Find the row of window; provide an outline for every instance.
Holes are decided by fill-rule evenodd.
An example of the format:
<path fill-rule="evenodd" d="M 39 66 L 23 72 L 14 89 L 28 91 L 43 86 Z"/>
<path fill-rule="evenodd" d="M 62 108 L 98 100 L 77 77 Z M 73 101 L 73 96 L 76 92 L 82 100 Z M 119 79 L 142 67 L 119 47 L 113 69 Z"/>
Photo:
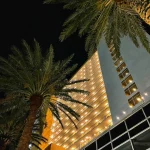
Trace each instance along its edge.
<path fill-rule="evenodd" d="M 124 61 L 123 60 L 122 56 L 118 57 L 116 56 L 116 52 L 113 47 L 110 50 L 111 55 L 113 60 L 114 60 L 114 64 L 116 68 L 116 70 L 119 74 L 119 76 L 120 80 L 124 80 L 121 82 L 123 89 L 124 87 L 124 91 L 127 97 L 133 95 L 131 94 L 135 94 L 130 98 L 128 100 L 130 108 L 131 107 L 135 106 L 137 104 L 141 101 L 141 97 L 139 91 L 137 94 L 137 87 L 135 83 L 133 82 L 133 78 L 130 74 L 128 69 Z"/>

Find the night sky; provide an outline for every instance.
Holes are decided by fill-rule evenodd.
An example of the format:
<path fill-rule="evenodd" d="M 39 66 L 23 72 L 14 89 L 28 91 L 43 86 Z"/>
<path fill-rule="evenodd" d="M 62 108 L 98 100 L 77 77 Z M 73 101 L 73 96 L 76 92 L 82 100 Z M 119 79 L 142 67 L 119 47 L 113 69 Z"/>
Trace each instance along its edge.
<path fill-rule="evenodd" d="M 85 62 L 87 58 L 87 54 L 84 50 L 84 39 L 79 37 L 75 34 L 63 42 L 59 42 L 59 38 L 58 38 L 62 29 L 62 25 L 65 20 L 69 15 L 71 12 L 67 10 L 63 10 L 63 6 L 61 5 L 51 5 L 43 4 L 43 0 L 6 0 L 8 1 L 4 1 L 0 4 L 2 8 L 1 13 L 1 22 L 0 20 L 1 25 L 0 32 L 1 40 L 0 42 L 1 46 L 0 55 L 6 57 L 10 52 L 10 47 L 13 45 L 20 47 L 21 43 L 21 40 L 24 39 L 31 45 L 33 44 L 33 39 L 35 38 L 40 44 L 43 51 L 47 50 L 47 49 L 51 43 L 54 46 L 55 58 L 57 60 L 61 60 L 74 53 L 75 55 L 73 59 L 72 63 L 78 63 L 78 68 Z"/>
<path fill-rule="evenodd" d="M 71 11 L 65 10 L 63 10 L 63 6 L 61 5 L 51 5 L 43 4 L 43 0 L 3 0 L 0 5 L 1 7 L 0 12 L 1 10 L 0 17 L 0 26 L 1 24 L 0 33 L 1 41 L 0 45 L 1 45 L 0 55 L 6 57 L 10 52 L 10 47 L 13 45 L 20 47 L 21 41 L 23 39 L 24 39 L 30 44 L 32 44 L 34 38 L 39 42 L 43 50 L 43 51 L 47 49 L 51 43 L 52 44 L 53 44 L 55 51 L 55 59 L 57 60 L 61 60 L 65 58 L 73 53 L 75 53 L 74 59 L 73 59 L 72 63 L 78 63 L 78 69 L 87 59 L 87 55 L 85 51 L 84 50 L 84 38 L 80 38 L 75 34 L 63 42 L 64 43 L 59 42 L 58 38 L 60 33 L 62 29 L 62 25 L 64 21 L 71 13 Z M 147 29 L 148 31 L 148 27 L 147 25 Z"/>

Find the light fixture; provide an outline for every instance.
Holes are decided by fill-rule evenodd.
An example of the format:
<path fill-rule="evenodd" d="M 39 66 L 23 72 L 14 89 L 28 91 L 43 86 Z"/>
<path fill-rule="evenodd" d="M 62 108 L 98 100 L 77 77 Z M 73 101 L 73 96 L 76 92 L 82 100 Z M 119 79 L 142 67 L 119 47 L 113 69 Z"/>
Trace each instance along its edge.
<path fill-rule="evenodd" d="M 31 145 L 30 143 L 28 147 L 31 148 L 32 147 L 32 143 Z"/>
<path fill-rule="evenodd" d="M 134 81 L 130 80 L 129 79 L 129 83 L 132 83 Z"/>
<path fill-rule="evenodd" d="M 126 114 L 126 112 L 124 111 L 121 113 Z"/>
<path fill-rule="evenodd" d="M 62 146 L 65 148 L 67 148 L 67 145 Z"/>
<path fill-rule="evenodd" d="M 98 122 L 100 120 L 96 119 L 95 122 Z"/>
<path fill-rule="evenodd" d="M 88 122 L 87 118 L 85 121 L 86 122 Z"/>
<path fill-rule="evenodd" d="M 75 133 L 75 130 L 72 130 L 72 133 Z"/>
<path fill-rule="evenodd" d="M 93 101 L 96 101 L 96 98 L 94 98 Z"/>
<path fill-rule="evenodd" d="M 149 93 L 144 93 L 145 96 L 149 95 L 147 94 Z"/>
<path fill-rule="evenodd" d="M 143 95 L 141 98 L 144 100 L 144 99 Z"/>
<path fill-rule="evenodd" d="M 129 105 L 130 108 L 133 108 L 133 105 Z"/>
<path fill-rule="evenodd" d="M 120 117 L 117 116 L 116 119 L 119 120 L 120 120 Z"/>
<path fill-rule="evenodd" d="M 134 88 L 131 90 L 135 91 L 138 89 Z"/>
<path fill-rule="evenodd" d="M 107 103 L 105 103 L 105 106 L 109 104 Z"/>
<path fill-rule="evenodd" d="M 95 111 L 94 114 L 97 114 L 99 112 Z"/>
<path fill-rule="evenodd" d="M 142 99 L 138 97 L 137 99 L 140 103 L 141 100 Z"/>
<path fill-rule="evenodd" d="M 96 104 L 92 105 L 95 107 L 98 105 Z"/>
<path fill-rule="evenodd" d="M 64 139 L 65 140 L 68 138 L 65 136 Z"/>
<path fill-rule="evenodd" d="M 112 122 L 112 120 L 110 119 L 107 121 Z"/>
<path fill-rule="evenodd" d="M 54 132 L 56 130 L 53 129 L 50 131 Z"/>
<path fill-rule="evenodd" d="M 110 113 L 110 111 L 108 109 L 106 113 Z"/>

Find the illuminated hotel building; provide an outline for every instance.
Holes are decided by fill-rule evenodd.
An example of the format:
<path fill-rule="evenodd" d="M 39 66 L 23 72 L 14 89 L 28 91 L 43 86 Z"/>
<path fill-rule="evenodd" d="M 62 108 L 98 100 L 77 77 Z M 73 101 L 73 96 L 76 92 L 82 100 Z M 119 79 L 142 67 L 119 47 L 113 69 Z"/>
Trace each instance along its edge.
<path fill-rule="evenodd" d="M 107 130 L 85 146 L 81 150 L 149 150 L 150 148 L 150 55 L 144 48 L 140 47 L 141 48 L 136 48 L 130 40 L 129 38 L 123 38 L 121 42 L 121 46 L 120 50 L 122 55 L 116 58 L 116 52 L 113 45 L 108 49 L 107 44 L 103 41 L 99 44 L 98 49 L 100 63 L 107 95 L 110 109 L 111 115 L 113 121 L 113 125 Z"/>
<path fill-rule="evenodd" d="M 78 150 L 94 139 L 100 134 L 102 133 L 109 128 L 112 124 L 111 115 L 110 111 L 107 97 L 104 83 L 99 60 L 98 56 L 98 52 L 96 52 L 79 70 L 73 77 L 71 80 L 88 79 L 90 79 L 90 81 L 82 83 L 79 83 L 73 86 L 71 85 L 72 87 L 82 89 L 89 91 L 90 91 L 90 95 L 75 94 L 71 94 L 74 98 L 87 103 L 93 107 L 94 108 L 88 108 L 82 105 L 68 103 L 69 107 L 70 106 L 77 112 L 81 115 L 81 117 L 79 121 L 74 120 L 76 123 L 78 127 L 77 131 L 74 126 L 68 119 L 65 115 L 61 116 L 65 129 L 63 130 L 60 125 L 57 121 L 54 121 L 54 122 L 51 129 L 52 133 L 51 138 L 51 142 L 63 147 L 67 150 Z"/>
<path fill-rule="evenodd" d="M 121 113 L 124 111 L 128 114 L 129 114 L 135 109 L 139 106 L 145 101 L 149 100 L 150 90 L 150 54 L 141 46 L 140 48 L 136 48 L 134 44 L 131 41 L 129 37 L 128 37 L 121 39 L 121 45 L 120 49 L 121 55 L 118 59 L 116 56 L 116 52 L 113 47 L 113 46 L 108 49 L 108 48 L 104 41 L 102 41 L 99 45 L 98 50 L 100 61 L 103 76 L 109 103 L 110 108 L 112 117 L 113 123 L 117 123 L 119 120 L 124 118 L 124 115 Z M 150 38 L 149 36 L 149 40 L 150 42 Z"/>
<path fill-rule="evenodd" d="M 55 143 L 60 146 L 65 148 L 65 150 L 147 150 L 150 146 L 150 99 L 150 55 L 143 47 L 137 48 L 135 47 L 128 38 L 123 38 L 120 50 L 122 55 L 116 58 L 116 52 L 113 47 L 108 48 L 104 41 L 101 41 L 98 47 L 98 51 L 85 63 L 73 77 L 71 80 L 90 79 L 90 81 L 74 85 L 74 87 L 90 91 L 90 95 L 86 96 L 78 94 L 72 94 L 72 96 L 81 101 L 86 102 L 94 107 L 90 109 L 78 104 L 68 104 L 76 111 L 81 115 L 80 121 L 75 121 L 79 129 L 77 130 L 65 116 L 61 116 L 63 122 L 66 128 L 63 130 L 58 122 L 54 121 L 51 129 L 52 133 L 51 136 L 50 143 Z"/>

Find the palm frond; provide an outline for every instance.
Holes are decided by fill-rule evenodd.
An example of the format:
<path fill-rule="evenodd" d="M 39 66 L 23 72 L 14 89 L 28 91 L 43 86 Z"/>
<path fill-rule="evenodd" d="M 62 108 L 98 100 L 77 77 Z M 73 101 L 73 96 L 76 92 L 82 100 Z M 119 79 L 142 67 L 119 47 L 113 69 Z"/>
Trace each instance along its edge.
<path fill-rule="evenodd" d="M 130 1 L 122 2 L 107 0 L 73 0 L 71 1 L 67 0 L 63 1 L 51 0 L 46 0 L 48 1 L 46 2 L 51 1 L 54 3 L 63 3 L 65 9 L 73 9 L 74 12 L 70 15 L 70 17 L 66 20 L 64 24 L 64 28 L 61 34 L 60 35 L 60 40 L 62 41 L 66 39 L 68 37 L 75 32 L 79 32 L 79 36 L 81 36 L 86 35 L 85 48 L 85 50 L 89 52 L 89 57 L 95 52 L 99 43 L 103 36 L 104 36 L 108 47 L 110 47 L 110 44 L 113 40 L 113 44 L 119 55 L 120 51 L 121 38 L 125 36 L 129 36 L 133 43 L 138 47 L 142 44 L 147 51 L 150 52 L 150 46 L 145 32 L 141 24 L 141 20 L 139 20 L 139 14 L 138 14 L 134 11 L 135 7 L 141 7 L 139 1 Z M 130 5 L 132 3 L 136 3 L 134 8 L 134 4 L 132 8 Z M 145 5 L 147 5 L 146 1 L 145 3 L 144 1 Z M 141 6 L 143 6 L 142 2 Z"/>

